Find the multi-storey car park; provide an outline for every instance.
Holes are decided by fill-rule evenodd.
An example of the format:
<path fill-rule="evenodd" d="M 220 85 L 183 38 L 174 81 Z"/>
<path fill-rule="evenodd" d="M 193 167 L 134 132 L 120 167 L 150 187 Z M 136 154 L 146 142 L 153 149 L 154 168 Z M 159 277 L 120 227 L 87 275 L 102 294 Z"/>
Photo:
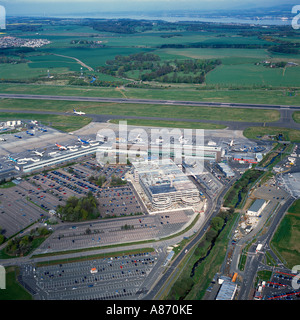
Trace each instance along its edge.
<path fill-rule="evenodd" d="M 135 173 L 134 173 L 136 182 L 139 182 L 155 209 L 165 209 L 170 207 L 175 203 L 181 202 L 186 205 L 192 205 L 200 202 L 200 195 L 199 191 L 193 182 L 191 182 L 178 166 L 170 159 L 165 159 L 161 160 L 157 160 L 142 162 L 137 162 L 133 163 Z"/>

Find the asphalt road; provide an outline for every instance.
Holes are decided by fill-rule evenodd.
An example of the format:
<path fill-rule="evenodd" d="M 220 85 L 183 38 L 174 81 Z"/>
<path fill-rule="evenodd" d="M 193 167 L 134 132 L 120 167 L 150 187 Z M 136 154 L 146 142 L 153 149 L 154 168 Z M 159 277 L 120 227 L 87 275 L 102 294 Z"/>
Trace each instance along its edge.
<path fill-rule="evenodd" d="M 255 245 L 252 246 L 249 251 L 247 260 L 243 274 L 243 280 L 238 298 L 238 300 L 248 300 L 251 289 L 260 263 L 264 255 L 260 253 L 255 253 L 257 243 L 261 243 L 263 246 L 261 252 L 265 253 L 269 249 L 270 251 L 269 243 L 274 233 L 285 213 L 292 204 L 296 198 L 289 197 L 285 203 L 283 204 L 275 215 L 266 233 L 259 237 Z"/>
<path fill-rule="evenodd" d="M 222 204 L 223 198 L 228 190 L 232 185 L 235 181 L 235 178 L 231 183 L 224 188 L 222 190 L 217 197 L 213 200 L 206 195 L 206 198 L 209 200 L 208 207 L 207 219 L 205 223 L 197 234 L 195 238 L 191 241 L 189 243 L 180 253 L 175 259 L 167 270 L 145 298 L 145 300 L 153 300 L 154 298 L 158 299 L 160 298 L 156 296 L 160 290 L 166 283 L 171 276 L 174 270 L 175 270 L 176 274 L 181 269 L 176 269 L 186 254 L 186 250 L 190 251 L 189 250 L 202 238 L 210 224 L 210 219 L 217 215 L 219 211 Z"/>

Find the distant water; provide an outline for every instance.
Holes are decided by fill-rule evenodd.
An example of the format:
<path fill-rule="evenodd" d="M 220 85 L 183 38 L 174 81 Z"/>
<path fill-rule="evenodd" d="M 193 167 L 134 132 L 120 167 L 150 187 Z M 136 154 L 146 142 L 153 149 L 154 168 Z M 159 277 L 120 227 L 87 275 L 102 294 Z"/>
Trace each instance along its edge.
<path fill-rule="evenodd" d="M 244 17 L 227 17 L 221 16 L 219 17 L 215 16 L 210 18 L 206 17 L 202 17 L 199 15 L 183 15 L 168 14 L 156 15 L 139 14 L 119 13 L 92 13 L 94 14 L 62 15 L 58 15 L 52 16 L 58 18 L 77 18 L 112 19 L 124 19 L 147 20 L 163 20 L 169 22 L 191 21 L 206 22 L 232 23 L 237 24 L 246 24 L 269 25 L 291 25 L 291 18 L 285 19 L 283 20 L 279 18 L 262 18 L 254 17 L 256 18 Z"/>

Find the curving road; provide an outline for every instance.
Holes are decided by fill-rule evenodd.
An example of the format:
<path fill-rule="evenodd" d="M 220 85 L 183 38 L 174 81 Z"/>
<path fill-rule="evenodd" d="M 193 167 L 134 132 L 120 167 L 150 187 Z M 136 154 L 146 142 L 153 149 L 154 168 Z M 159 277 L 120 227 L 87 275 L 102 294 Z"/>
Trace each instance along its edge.
<path fill-rule="evenodd" d="M 205 223 L 201 227 L 197 234 L 179 254 L 174 260 L 170 266 L 144 299 L 147 300 L 160 299 L 160 295 L 164 292 L 159 293 L 162 288 L 168 286 L 167 281 L 171 281 L 175 276 L 176 278 L 177 273 L 181 271 L 180 269 L 176 269 L 186 254 L 186 248 L 189 252 L 189 250 L 194 247 L 195 244 L 202 238 L 210 224 L 211 219 L 218 214 L 220 209 L 222 205 L 223 198 L 229 189 L 238 178 L 237 177 L 231 181 L 228 185 L 221 190 L 215 199 L 211 199 L 207 194 L 205 194 L 208 201 L 208 209 L 206 215 L 206 219 Z M 173 271 L 175 273 L 172 275 Z"/>

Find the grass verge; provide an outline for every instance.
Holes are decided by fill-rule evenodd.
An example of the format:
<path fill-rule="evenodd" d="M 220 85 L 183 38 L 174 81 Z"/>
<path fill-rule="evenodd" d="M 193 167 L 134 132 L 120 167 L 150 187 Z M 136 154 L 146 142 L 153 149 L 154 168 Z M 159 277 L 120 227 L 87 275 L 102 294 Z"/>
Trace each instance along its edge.
<path fill-rule="evenodd" d="M 288 268 L 292 268 L 294 266 L 299 264 L 300 258 L 300 203 L 300 199 L 297 199 L 289 209 L 280 224 L 271 241 L 271 245 L 274 246 L 276 250 L 280 255 L 286 262 Z"/>

